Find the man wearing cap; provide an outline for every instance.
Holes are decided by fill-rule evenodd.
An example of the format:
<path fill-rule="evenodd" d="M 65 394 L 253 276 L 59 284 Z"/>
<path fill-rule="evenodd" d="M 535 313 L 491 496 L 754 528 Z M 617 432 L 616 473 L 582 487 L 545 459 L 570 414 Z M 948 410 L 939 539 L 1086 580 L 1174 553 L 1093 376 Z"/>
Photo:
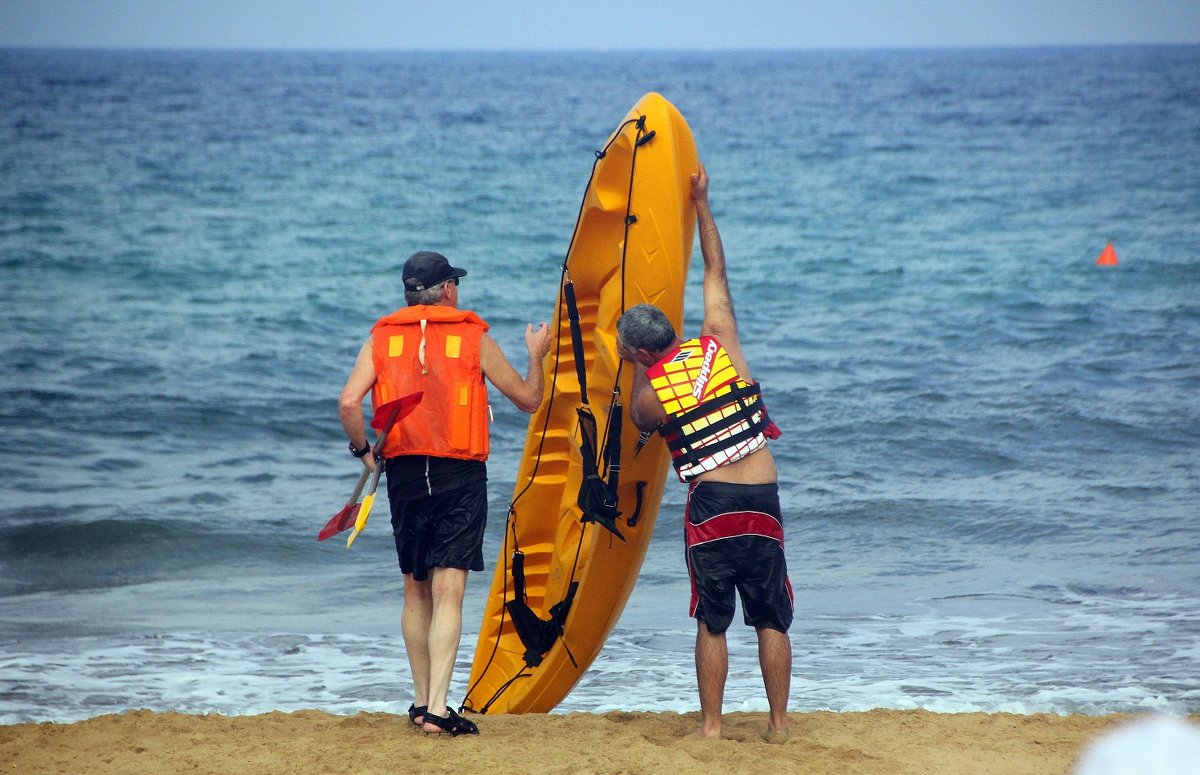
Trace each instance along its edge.
<path fill-rule="evenodd" d="M 423 251 L 412 254 L 403 267 L 406 306 L 376 321 L 341 392 L 338 411 L 352 451 L 372 471 L 375 465 L 363 424 L 362 401 L 370 391 L 373 408 L 418 391 L 424 394 L 416 408 L 393 427 L 382 446 L 397 554 L 405 582 L 402 632 L 416 692 L 409 714 L 412 724 L 428 733 L 477 734 L 479 729 L 448 706 L 447 694 L 460 640 L 462 607 L 468 570 L 483 571 L 482 544 L 487 512 L 486 471 L 490 414 L 484 378 L 521 410 L 532 413 L 542 404 L 544 383 L 541 363 L 551 347 L 552 333 L 546 324 L 528 325 L 524 334 L 529 357 L 526 376 L 522 378 L 487 332 L 488 326 L 474 311 L 458 309 L 458 284 L 467 271 L 453 266 L 439 253 Z"/>
<path fill-rule="evenodd" d="M 740 596 L 745 624 L 756 628 L 760 664 L 769 706 L 766 740 L 779 743 L 787 740 L 787 703 L 790 686 L 791 646 L 788 631 L 793 618 L 792 589 L 787 575 L 776 465 L 766 441 L 780 435 L 766 413 L 758 384 L 751 379 L 748 362 L 740 346 L 721 240 L 708 201 L 708 177 L 702 164 L 691 182 L 704 262 L 704 314 L 699 337 L 682 341 L 662 311 L 646 303 L 629 308 L 618 321 L 617 354 L 636 365 L 630 411 L 632 420 L 644 432 L 657 431 L 667 444 L 680 479 L 689 485 L 684 521 L 687 565 L 692 589 L 690 615 L 697 620 L 695 655 L 701 710 L 699 737 L 719 737 L 728 663 L 726 632 L 733 618 L 736 594 Z"/>

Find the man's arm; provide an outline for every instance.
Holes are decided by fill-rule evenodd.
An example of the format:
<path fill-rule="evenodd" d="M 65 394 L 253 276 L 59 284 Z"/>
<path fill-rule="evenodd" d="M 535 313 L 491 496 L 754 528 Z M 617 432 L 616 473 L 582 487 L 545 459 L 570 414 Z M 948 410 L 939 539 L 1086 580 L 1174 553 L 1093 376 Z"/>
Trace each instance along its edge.
<path fill-rule="evenodd" d="M 361 449 L 364 443 L 368 443 L 362 409 L 363 399 L 375 384 L 376 376 L 373 361 L 372 342 L 369 338 L 360 349 L 354 366 L 339 396 L 339 417 L 349 440 Z M 374 470 L 374 455 L 368 454 L 360 458 L 367 469 Z"/>
<path fill-rule="evenodd" d="M 497 343 L 486 333 L 482 335 L 480 347 L 481 368 L 487 379 L 521 410 L 530 413 L 535 412 L 543 400 L 544 384 L 542 361 L 549 351 L 552 341 L 551 331 L 545 323 L 540 323 L 536 331 L 530 323 L 525 331 L 525 340 L 529 355 L 527 374 L 523 379 L 508 361 Z"/>
<path fill-rule="evenodd" d="M 647 370 L 656 360 L 654 355 L 643 349 L 630 349 L 618 338 L 616 342 L 616 351 L 619 358 L 634 367 L 634 374 L 629 403 L 631 419 L 639 430 L 646 432 L 653 431 L 662 423 L 666 421 L 666 414 L 648 379 Z"/>
<path fill-rule="evenodd" d="M 653 431 L 667 419 L 665 411 L 649 382 L 647 375 L 647 367 L 639 362 L 633 361 L 634 375 L 631 398 L 629 403 L 630 411 L 630 417 L 636 427 L 642 431 Z"/>
<path fill-rule="evenodd" d="M 708 200 L 709 180 L 704 166 L 700 165 L 698 173 L 692 175 L 692 196 L 695 207 L 704 264 L 703 296 L 704 300 L 704 317 L 700 335 L 714 336 L 721 340 L 736 339 L 737 331 L 732 299 L 728 284 L 723 246 Z"/>
<path fill-rule="evenodd" d="M 701 328 L 701 335 L 712 336 L 719 340 L 726 350 L 739 374 L 745 379 L 750 379 L 749 366 L 741 349 L 731 293 L 729 287 L 722 241 L 708 201 L 709 178 L 702 163 L 697 174 L 692 176 L 692 196 L 695 207 L 704 264 L 703 296 L 704 300 L 704 317 Z"/>

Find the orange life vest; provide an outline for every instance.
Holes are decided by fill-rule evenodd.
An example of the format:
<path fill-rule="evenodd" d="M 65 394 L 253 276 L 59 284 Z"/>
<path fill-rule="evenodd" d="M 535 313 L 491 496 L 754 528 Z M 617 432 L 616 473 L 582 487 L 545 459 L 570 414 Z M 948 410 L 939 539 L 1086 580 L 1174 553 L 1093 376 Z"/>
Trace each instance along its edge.
<path fill-rule="evenodd" d="M 489 407 L 480 358 L 480 342 L 489 325 L 473 312 L 440 305 L 418 305 L 402 308 L 378 320 L 372 329 L 372 344 L 376 381 L 372 391 L 372 403 L 374 407 L 416 391 L 425 392 L 421 402 L 409 415 L 394 426 L 384 442 L 383 457 L 389 458 L 401 455 L 425 455 L 471 460 L 486 460 L 489 450 Z"/>
<path fill-rule="evenodd" d="M 685 341 L 647 369 L 647 376 L 669 419 L 658 428 L 672 454 L 672 461 L 681 480 L 686 482 L 703 473 L 743 458 L 764 447 L 770 422 L 762 402 L 759 384 L 743 380 L 733 366 L 727 352 L 715 338 L 706 336 Z"/>

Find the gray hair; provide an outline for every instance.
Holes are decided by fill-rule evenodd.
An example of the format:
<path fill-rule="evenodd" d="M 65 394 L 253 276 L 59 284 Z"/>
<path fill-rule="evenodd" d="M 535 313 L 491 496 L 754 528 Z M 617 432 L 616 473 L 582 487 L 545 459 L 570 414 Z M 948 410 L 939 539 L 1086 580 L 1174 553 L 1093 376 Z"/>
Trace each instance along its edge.
<path fill-rule="evenodd" d="M 418 291 L 405 290 L 405 301 L 408 306 L 425 305 L 434 305 L 438 303 L 442 296 L 444 285 L 448 280 L 438 283 L 437 285 Z"/>
<path fill-rule="evenodd" d="M 618 339 L 625 345 L 635 349 L 640 348 L 652 353 L 660 353 L 673 345 L 677 337 L 674 327 L 663 312 L 655 306 L 648 304 L 639 304 L 627 310 L 617 322 Z"/>

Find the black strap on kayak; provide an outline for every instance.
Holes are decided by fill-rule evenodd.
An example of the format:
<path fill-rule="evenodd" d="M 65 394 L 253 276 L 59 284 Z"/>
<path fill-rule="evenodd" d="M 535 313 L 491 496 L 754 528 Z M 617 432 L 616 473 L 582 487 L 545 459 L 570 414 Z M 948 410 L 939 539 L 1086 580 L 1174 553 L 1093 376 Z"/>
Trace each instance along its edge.
<path fill-rule="evenodd" d="M 505 572 L 513 575 L 514 599 L 505 600 L 501 609 L 501 620 L 489 659 L 476 681 L 468 689 L 459 710 L 484 713 L 517 681 L 530 676 L 529 669 L 540 665 L 545 653 L 560 639 L 573 665 L 578 665 L 565 640 L 564 629 L 578 586 L 575 580 L 583 542 L 582 530 L 576 551 L 566 597 L 549 608 L 550 620 L 541 619 L 528 605 L 525 594 L 524 559 L 517 536 L 518 503 L 536 480 L 541 462 L 562 362 L 562 342 L 558 336 L 546 412 L 532 471 L 524 487 L 515 494 L 509 505 L 509 529 L 505 531 L 503 556 L 507 559 Z M 616 494 L 619 481 L 621 415 L 619 382 L 623 364 L 619 364 L 606 430 L 603 460 L 607 482 L 600 474 L 596 423 L 588 402 L 583 339 L 574 289 L 568 273 L 568 263 L 599 162 L 631 123 L 637 124 L 637 134 L 632 153 L 621 265 L 621 311 L 625 311 L 625 250 L 628 243 L 629 227 L 638 220 L 630 210 L 637 150 L 653 139 L 655 132 L 645 130 L 645 115 L 622 122 L 602 150 L 596 151 L 592 169 L 579 206 L 576 222 L 561 270 L 557 325 L 561 332 L 562 310 L 566 306 L 572 341 L 572 349 L 583 406 L 576 408 L 580 418 L 581 455 L 584 465 L 584 483 L 581 487 L 580 506 L 585 513 L 581 521 L 600 524 L 624 540 L 616 526 Z M 506 616 L 512 616 L 514 628 L 526 648 L 524 668 L 504 682 L 488 700 L 477 709 L 467 706 L 467 700 L 494 662 Z M 583 505 L 583 489 L 587 486 L 589 508 Z M 590 453 L 581 446 L 585 440 L 591 444 Z M 510 534 L 513 550 L 509 555 Z M 617 417 L 614 434 L 613 416 Z"/>
<path fill-rule="evenodd" d="M 601 477 L 597 461 L 597 432 L 596 421 L 589 408 L 582 406 L 577 408 L 579 439 L 583 472 L 577 502 L 582 512 L 580 520 L 585 523 L 593 522 L 601 525 L 623 541 L 624 537 L 616 526 L 616 519 L 621 515 L 616 504 L 615 489 Z"/>
<path fill-rule="evenodd" d="M 623 407 L 620 400 L 620 388 L 618 383 L 613 390 L 609 410 L 609 420 L 603 445 L 604 455 L 604 468 L 603 475 L 606 480 L 610 507 L 615 513 L 614 519 L 621 514 L 617 508 L 621 466 L 621 437 L 623 429 Z M 620 536 L 614 528 L 612 532 Z"/>
<path fill-rule="evenodd" d="M 608 486 L 615 505 L 620 478 L 621 437 L 623 429 L 623 407 L 620 401 L 620 390 L 619 385 L 614 387 L 604 448 L 605 452 L 605 472 L 608 482 Z"/>
<path fill-rule="evenodd" d="M 572 345 L 572 350 L 582 402 L 588 405 L 587 377 L 582 335 L 579 312 L 573 285 L 564 267 L 564 277 L 566 278 L 563 288 L 564 297 L 567 309 Z"/>
<path fill-rule="evenodd" d="M 636 484 L 636 502 L 634 512 L 627 519 L 627 525 L 631 527 L 635 527 L 639 521 L 643 503 L 644 492 L 647 482 L 645 481 L 638 481 Z"/>
<path fill-rule="evenodd" d="M 539 618 L 527 604 L 523 553 L 517 551 L 513 558 L 512 570 L 514 582 L 514 599 L 505 604 L 512 618 L 515 629 L 526 649 L 524 659 L 526 666 L 535 667 L 541 664 L 544 655 L 562 635 L 564 623 L 578 588 L 578 582 L 572 582 L 564 599 L 550 608 L 550 617 L 547 621 Z M 578 666 L 568 648 L 568 653 L 574 665 Z"/>
<path fill-rule="evenodd" d="M 614 402 L 610 407 L 609 421 L 602 447 L 598 432 L 596 419 L 591 409 L 588 396 L 585 358 L 578 308 L 572 284 L 568 281 L 564 287 L 574 357 L 581 398 L 581 406 L 577 407 L 577 434 L 583 470 L 577 502 L 581 510 L 581 522 L 600 524 L 624 542 L 625 538 L 616 527 L 616 520 L 620 515 L 617 505 L 617 486 L 619 482 L 620 422 L 619 386 L 614 388 Z M 614 420 L 617 425 L 615 438 L 612 432 Z"/>

